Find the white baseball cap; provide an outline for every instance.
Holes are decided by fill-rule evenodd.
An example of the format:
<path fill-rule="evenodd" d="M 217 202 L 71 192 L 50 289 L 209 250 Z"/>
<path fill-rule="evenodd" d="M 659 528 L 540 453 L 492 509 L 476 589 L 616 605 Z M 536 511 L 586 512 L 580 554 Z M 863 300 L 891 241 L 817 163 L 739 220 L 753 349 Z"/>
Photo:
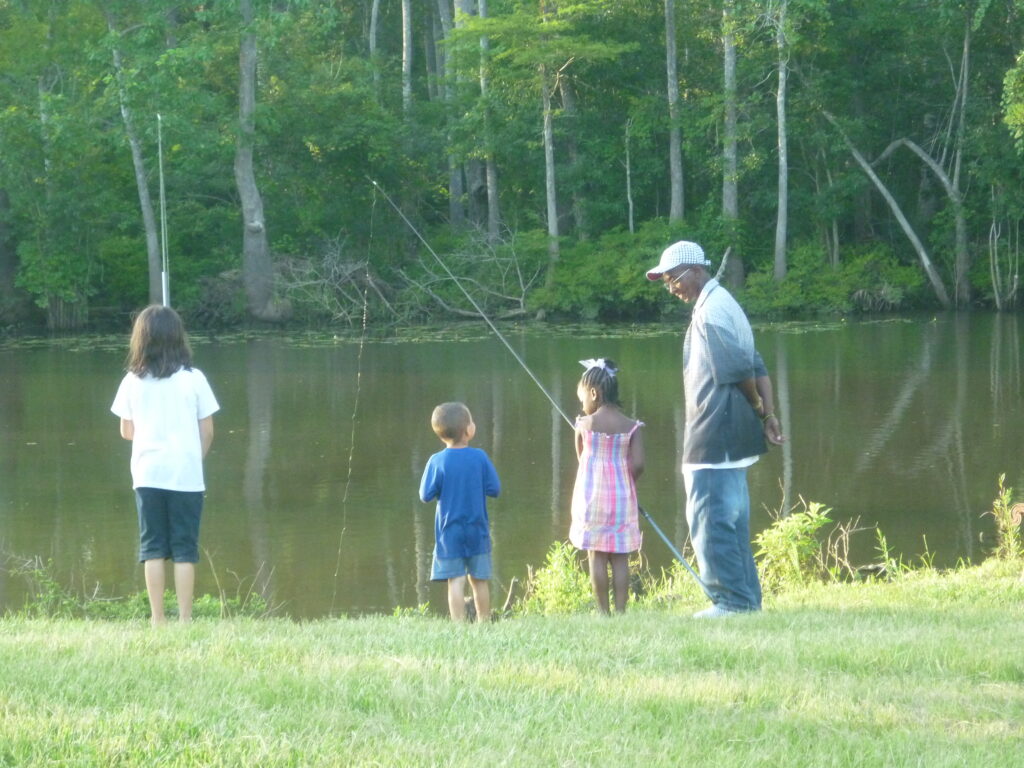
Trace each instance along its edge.
<path fill-rule="evenodd" d="M 681 265 L 691 265 L 710 266 L 711 262 L 706 259 L 703 249 L 696 243 L 688 241 L 679 241 L 667 247 L 662 253 L 658 265 L 646 272 L 647 278 L 652 281 L 660 279 L 663 274 Z"/>

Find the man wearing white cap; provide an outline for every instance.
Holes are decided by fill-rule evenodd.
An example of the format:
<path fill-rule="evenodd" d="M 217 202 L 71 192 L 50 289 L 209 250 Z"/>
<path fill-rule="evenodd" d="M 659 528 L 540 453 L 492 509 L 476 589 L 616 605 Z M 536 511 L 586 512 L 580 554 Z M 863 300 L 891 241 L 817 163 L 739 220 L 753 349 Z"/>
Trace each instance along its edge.
<path fill-rule="evenodd" d="M 764 362 L 754 347 L 752 329 L 742 309 L 731 295 L 707 270 L 710 264 L 699 244 L 682 240 L 663 250 L 659 264 L 646 273 L 648 280 L 662 280 L 668 292 L 694 307 L 683 350 L 686 421 L 682 466 L 687 492 L 687 519 L 703 585 L 713 606 L 694 614 L 698 618 L 718 618 L 761 609 L 761 589 L 750 545 L 749 504 L 746 471 L 767 449 L 766 442 L 777 445 L 784 441 L 774 410 L 772 386 Z"/>

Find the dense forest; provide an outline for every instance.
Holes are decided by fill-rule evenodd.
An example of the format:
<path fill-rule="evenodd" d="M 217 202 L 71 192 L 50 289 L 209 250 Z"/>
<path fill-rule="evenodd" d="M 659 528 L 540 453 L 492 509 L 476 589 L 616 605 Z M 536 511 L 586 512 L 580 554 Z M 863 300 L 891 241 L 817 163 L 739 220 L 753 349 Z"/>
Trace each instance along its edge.
<path fill-rule="evenodd" d="M 167 268 L 171 301 L 196 326 L 392 323 L 476 315 L 451 275 L 492 316 L 647 321 L 674 309 L 671 298 L 642 280 L 642 272 L 674 238 L 698 239 L 715 260 L 728 250 L 724 276 L 754 314 L 1017 307 L 1024 193 L 1024 0 L 207 0 L 0 0 L 0 328 L 77 329 L 119 322 L 147 302 L 161 300 Z"/>

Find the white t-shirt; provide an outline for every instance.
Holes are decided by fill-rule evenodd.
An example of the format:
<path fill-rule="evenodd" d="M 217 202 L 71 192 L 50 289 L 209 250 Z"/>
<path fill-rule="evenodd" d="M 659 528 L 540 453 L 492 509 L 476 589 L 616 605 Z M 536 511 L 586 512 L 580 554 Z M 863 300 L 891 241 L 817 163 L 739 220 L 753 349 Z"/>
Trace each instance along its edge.
<path fill-rule="evenodd" d="M 132 421 L 134 430 L 132 445 L 131 470 L 134 488 L 147 487 L 178 491 L 205 491 L 199 421 L 218 411 L 219 406 L 205 377 L 200 370 L 182 368 L 168 378 L 158 379 L 148 375 L 140 377 L 133 373 L 125 374 L 110 410 L 120 418 Z"/>

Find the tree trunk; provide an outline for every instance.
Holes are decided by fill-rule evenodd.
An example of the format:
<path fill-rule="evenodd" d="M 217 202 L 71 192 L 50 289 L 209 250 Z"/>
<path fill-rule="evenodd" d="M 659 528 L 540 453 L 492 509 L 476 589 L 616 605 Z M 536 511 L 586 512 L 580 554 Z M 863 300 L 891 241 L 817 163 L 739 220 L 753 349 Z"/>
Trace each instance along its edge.
<path fill-rule="evenodd" d="M 565 118 L 568 124 L 566 135 L 566 149 L 569 161 L 570 192 L 572 199 L 572 213 L 577 237 L 581 240 L 587 240 L 589 236 L 586 214 L 586 202 L 584 193 L 583 164 L 580 160 L 578 134 L 578 111 L 576 107 L 576 98 L 572 75 L 562 74 L 557 79 Z"/>
<path fill-rule="evenodd" d="M 464 197 L 465 191 L 461 165 L 454 154 L 454 131 L 452 111 L 455 97 L 454 88 L 447 63 L 447 56 L 439 48 L 438 53 L 438 73 L 444 84 L 444 98 L 448 110 L 447 120 L 448 124 L 447 137 L 447 157 L 449 176 L 449 218 L 451 226 L 456 229 L 465 227 L 465 208 Z M 451 0 L 436 0 L 444 38 L 449 39 L 453 26 L 453 16 Z"/>
<path fill-rule="evenodd" d="M 380 103 L 380 83 L 381 77 L 379 63 L 377 57 L 378 35 L 380 0 L 372 0 L 368 32 L 368 49 L 375 97 Z"/>
<path fill-rule="evenodd" d="M 402 0 L 402 95 L 403 115 L 407 121 L 411 119 L 412 99 L 412 78 L 413 46 L 413 30 L 411 0 Z"/>
<path fill-rule="evenodd" d="M 560 256 L 558 239 L 559 233 L 554 147 L 553 124 L 551 97 L 546 66 L 540 65 L 540 78 L 542 101 L 543 131 L 543 142 L 545 162 L 545 182 L 547 213 L 548 247 L 550 262 L 557 262 Z M 549 279 L 552 273 L 548 271 Z"/>
<path fill-rule="evenodd" d="M 737 96 L 736 70 L 737 58 L 734 30 L 735 0 L 725 0 L 723 4 L 723 50 L 724 74 L 723 181 L 722 214 L 726 230 L 730 236 L 734 235 L 739 221 L 738 195 Z M 726 267 L 725 280 L 729 287 L 734 288 L 742 286 L 744 274 L 742 257 L 737 248 Z"/>
<path fill-rule="evenodd" d="M 927 252 L 903 213 L 897 202 L 874 171 L 871 165 L 856 148 L 839 125 L 835 118 L 828 112 L 823 112 L 824 117 L 839 131 L 844 142 L 856 161 L 875 186 L 886 201 L 917 253 L 923 269 L 941 305 L 945 309 L 951 308 L 951 303 L 944 285 Z"/>
<path fill-rule="evenodd" d="M 488 241 L 493 244 L 498 241 L 500 224 L 500 207 L 497 165 L 494 156 L 492 120 L 488 103 L 488 68 L 489 41 L 486 36 L 482 36 L 480 42 L 482 56 L 480 72 L 480 88 L 484 111 L 485 167 L 487 195 L 487 231 Z M 478 10 L 480 18 L 487 18 L 488 14 L 487 0 L 478 0 Z"/>
<path fill-rule="evenodd" d="M 624 141 L 625 147 L 626 194 L 628 210 L 628 227 L 631 234 L 635 233 L 634 212 L 634 204 L 632 192 L 631 140 L 632 117 L 626 121 Z"/>
<path fill-rule="evenodd" d="M 162 258 L 158 230 L 149 189 L 141 141 L 135 127 L 132 113 L 127 101 L 122 60 L 120 50 L 114 46 L 112 53 L 121 114 L 132 157 L 137 190 L 144 228 L 148 268 L 148 299 L 150 304 L 159 304 L 162 299 Z M 112 35 L 118 35 L 112 22 L 108 17 L 108 28 Z"/>
<path fill-rule="evenodd" d="M 954 161 L 951 186 L 959 203 L 955 225 L 954 295 L 957 308 L 967 308 L 970 302 L 970 284 L 969 280 L 970 258 L 966 220 L 963 213 L 962 198 L 960 190 L 960 177 L 965 135 L 966 107 L 968 94 L 970 70 L 971 28 L 972 19 L 968 18 L 965 24 L 959 87 L 959 106 L 955 142 Z"/>
<path fill-rule="evenodd" d="M 681 144 L 677 47 L 675 13 L 675 0 L 665 0 L 666 59 L 667 79 L 667 95 L 670 125 L 669 146 L 670 180 L 671 194 L 669 218 L 670 222 L 678 222 L 684 218 L 684 183 Z M 630 218 L 632 232 L 632 212 Z"/>
<path fill-rule="evenodd" d="M 788 192 L 788 141 L 786 119 L 786 107 L 788 72 L 788 55 L 785 26 L 786 22 L 787 0 L 781 0 L 776 21 L 776 43 L 778 59 L 778 86 L 776 103 L 777 113 L 778 181 L 777 217 L 775 239 L 773 276 L 776 282 L 782 281 L 786 276 L 787 266 Z"/>
<path fill-rule="evenodd" d="M 469 157 L 464 160 L 464 171 L 466 202 L 469 218 L 475 226 L 482 227 L 486 218 L 487 198 L 485 169 L 484 164 L 481 160 L 475 157 Z M 459 29 L 464 27 L 466 19 L 474 14 L 475 0 L 455 0 L 455 7 L 454 28 Z M 460 93 L 466 86 L 466 77 L 459 73 L 457 80 Z"/>
<path fill-rule="evenodd" d="M 10 224 L 11 214 L 10 198 L 6 190 L 0 187 L 0 323 L 7 324 L 13 321 L 16 313 L 17 296 L 15 288 L 15 281 L 18 263 L 17 253 Z"/>
<path fill-rule="evenodd" d="M 253 25 L 254 17 L 252 0 L 240 0 L 240 7 L 243 26 L 240 49 L 239 110 L 239 127 L 234 164 L 234 173 L 242 208 L 243 222 L 243 250 L 242 271 L 248 309 L 251 316 L 259 321 L 282 322 L 290 313 L 290 305 L 274 299 L 274 276 L 261 196 L 256 182 L 253 159 L 255 128 L 254 116 L 256 93 L 257 42 Z"/>

